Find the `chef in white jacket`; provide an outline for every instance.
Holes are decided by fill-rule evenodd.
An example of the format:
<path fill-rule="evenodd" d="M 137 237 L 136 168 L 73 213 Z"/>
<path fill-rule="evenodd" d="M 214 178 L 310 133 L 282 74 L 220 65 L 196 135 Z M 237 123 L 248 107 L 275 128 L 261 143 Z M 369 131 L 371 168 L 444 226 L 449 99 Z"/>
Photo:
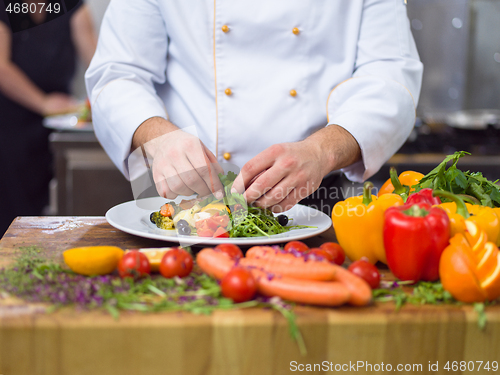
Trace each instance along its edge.
<path fill-rule="evenodd" d="M 168 198 L 195 193 L 205 195 L 221 188 L 213 175 L 221 171 L 220 164 L 227 161 L 242 168 L 234 186 L 235 190 L 244 192 L 249 202 L 272 209 L 276 212 L 285 210 L 316 190 L 325 176 L 340 170 L 351 180 L 360 182 L 370 177 L 399 149 L 413 128 L 423 69 L 409 28 L 405 0 L 232 0 L 112 0 L 104 17 L 96 53 L 86 75 L 87 88 L 91 99 L 94 125 L 97 137 L 119 169 L 129 178 L 133 178 L 130 157 L 131 151 L 138 150 L 148 156 L 159 194 Z"/>

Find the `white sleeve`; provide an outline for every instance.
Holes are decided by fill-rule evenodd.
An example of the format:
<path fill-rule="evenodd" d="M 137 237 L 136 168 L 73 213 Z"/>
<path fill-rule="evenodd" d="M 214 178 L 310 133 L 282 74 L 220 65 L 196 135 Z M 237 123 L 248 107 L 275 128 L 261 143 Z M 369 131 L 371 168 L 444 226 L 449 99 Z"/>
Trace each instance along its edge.
<path fill-rule="evenodd" d="M 167 49 L 167 38 L 166 27 L 157 5 L 157 0 L 112 0 L 105 14 L 100 32 L 97 49 L 85 76 L 88 95 L 91 101 L 93 121 L 96 136 L 117 167 L 129 179 L 129 174 L 126 160 L 131 150 L 131 141 L 135 131 L 140 124 L 149 118 L 157 116 L 167 118 L 165 106 L 156 93 L 155 84 L 164 83 L 166 79 Z"/>
<path fill-rule="evenodd" d="M 404 0 L 366 0 L 364 7 L 358 41 L 356 62 L 353 77 L 341 83 L 331 91 L 328 101 L 328 125 L 336 124 L 348 130 L 358 142 L 362 153 L 362 160 L 342 170 L 351 181 L 362 182 L 377 172 L 380 168 L 402 145 L 409 135 L 415 123 L 417 102 L 420 92 L 423 67 L 420 61 L 410 29 Z"/>

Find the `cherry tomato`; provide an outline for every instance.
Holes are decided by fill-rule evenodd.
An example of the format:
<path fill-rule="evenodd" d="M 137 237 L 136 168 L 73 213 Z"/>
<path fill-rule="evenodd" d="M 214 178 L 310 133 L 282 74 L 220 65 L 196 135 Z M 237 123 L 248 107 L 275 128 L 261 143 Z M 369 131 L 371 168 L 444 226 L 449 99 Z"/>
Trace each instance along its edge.
<path fill-rule="evenodd" d="M 197 231 L 197 235 L 201 237 L 213 237 L 214 232 L 215 231 L 208 227 L 208 224 L 206 220 L 201 220 L 197 222 L 196 221 L 195 226 Z"/>
<path fill-rule="evenodd" d="M 159 270 L 162 276 L 168 278 L 172 278 L 176 276 L 180 277 L 184 277 L 189 275 L 193 267 L 193 258 L 188 252 L 183 249 L 175 248 L 165 253 L 160 263 Z"/>
<path fill-rule="evenodd" d="M 345 259 L 346 258 L 345 253 L 341 246 L 337 243 L 331 242 L 327 242 L 320 245 L 320 249 L 324 250 L 332 255 L 333 260 L 331 261 L 334 263 L 338 265 L 342 265 L 344 263 Z"/>
<path fill-rule="evenodd" d="M 145 276 L 149 274 L 151 270 L 149 261 L 147 257 L 142 253 L 136 250 L 133 250 L 126 253 L 121 259 L 118 264 L 118 269 L 119 275 L 123 278 L 127 277 L 131 277 L 135 279 Z"/>
<path fill-rule="evenodd" d="M 333 263 L 334 263 L 334 259 L 332 255 L 332 254 L 325 250 L 320 248 L 311 248 L 307 254 L 312 254 L 319 257 L 326 259 L 328 262 Z"/>
<path fill-rule="evenodd" d="M 374 289 L 378 287 L 380 283 L 380 274 L 378 270 L 375 266 L 364 259 L 359 259 L 351 264 L 347 269 L 359 277 L 363 279 L 369 284 L 372 289 Z"/>
<path fill-rule="evenodd" d="M 242 258 L 243 254 L 241 250 L 237 245 L 233 244 L 219 244 L 213 249 L 216 251 L 223 252 L 229 255 L 229 257 L 233 260 L 237 260 Z"/>
<path fill-rule="evenodd" d="M 244 302 L 252 299 L 257 291 L 257 284 L 255 279 L 249 270 L 241 267 L 233 267 L 221 281 L 221 290 L 224 297 L 232 299 L 236 303 Z"/>
<path fill-rule="evenodd" d="M 289 252 L 296 251 L 302 253 L 304 253 L 308 251 L 309 249 L 309 247 L 304 243 L 300 241 L 290 241 L 284 246 L 284 250 Z"/>
<path fill-rule="evenodd" d="M 164 216 L 165 217 L 171 217 L 175 216 L 175 210 L 172 205 L 167 203 L 162 206 L 160 210 L 160 215 Z"/>

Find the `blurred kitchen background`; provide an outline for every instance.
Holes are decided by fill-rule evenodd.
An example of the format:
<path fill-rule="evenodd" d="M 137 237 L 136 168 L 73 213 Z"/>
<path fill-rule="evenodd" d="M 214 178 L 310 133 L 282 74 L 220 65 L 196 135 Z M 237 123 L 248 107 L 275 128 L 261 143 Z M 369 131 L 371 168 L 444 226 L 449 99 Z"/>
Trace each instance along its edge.
<path fill-rule="evenodd" d="M 371 180 L 379 187 L 389 176 L 388 170 L 391 165 L 396 166 L 399 172 L 406 170 L 416 170 L 426 174 L 447 155 L 459 150 L 469 151 L 473 155 L 459 162 L 460 169 L 483 172 L 489 179 L 496 180 L 500 174 L 500 0 L 408 0 L 408 15 L 420 55 L 425 67 L 422 90 L 417 111 L 418 118 L 413 132 L 403 147 Z M 58 215 L 102 215 L 114 205 L 133 199 L 130 185 L 117 170 L 99 145 L 92 130 L 56 130 L 51 136 L 51 144 L 55 159 L 55 177 L 51 186 L 51 204 L 47 213 Z M 86 0 L 91 9 L 97 31 L 109 0 Z M 81 98 L 86 97 L 82 67 L 74 84 L 74 96 Z M 359 185 L 346 182 L 346 195 L 359 194 Z"/>

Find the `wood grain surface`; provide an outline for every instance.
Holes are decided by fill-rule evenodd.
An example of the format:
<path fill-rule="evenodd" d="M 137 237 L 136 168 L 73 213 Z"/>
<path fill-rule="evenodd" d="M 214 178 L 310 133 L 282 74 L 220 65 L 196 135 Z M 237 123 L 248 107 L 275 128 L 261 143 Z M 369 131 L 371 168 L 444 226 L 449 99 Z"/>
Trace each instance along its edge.
<path fill-rule="evenodd" d="M 406 306 L 396 313 L 393 303 L 377 304 L 362 308 L 346 307 L 339 308 L 296 306 L 299 327 L 304 337 L 308 353 L 302 357 L 295 342 L 290 338 L 286 320 L 277 312 L 256 308 L 243 310 L 219 311 L 207 316 L 184 313 L 160 313 L 156 314 L 122 313 L 118 321 L 101 311 L 79 311 L 69 308 L 52 313 L 44 313 L 42 308 L 6 298 L 0 300 L 0 375 L 51 374 L 99 374 L 238 375 L 242 374 L 275 375 L 300 372 L 317 373 L 351 372 L 368 373 L 401 369 L 413 369 L 402 373 L 462 373 L 444 370 L 446 362 L 474 361 L 477 370 L 463 373 L 492 374 L 496 372 L 477 369 L 478 361 L 500 361 L 500 306 L 487 307 L 488 324 L 483 331 L 478 328 L 476 315 L 471 306 Z M 115 245 L 123 248 L 162 247 L 174 244 L 132 236 L 114 229 L 101 217 L 25 217 L 16 219 L 0 242 L 0 265 L 9 265 L 19 247 L 36 245 L 50 258 L 58 259 L 66 248 L 87 245 Z M 322 237 L 307 240 L 310 246 L 332 239 L 335 233 L 327 232 Z M 429 371 L 429 365 L 438 363 L 437 371 Z"/>

